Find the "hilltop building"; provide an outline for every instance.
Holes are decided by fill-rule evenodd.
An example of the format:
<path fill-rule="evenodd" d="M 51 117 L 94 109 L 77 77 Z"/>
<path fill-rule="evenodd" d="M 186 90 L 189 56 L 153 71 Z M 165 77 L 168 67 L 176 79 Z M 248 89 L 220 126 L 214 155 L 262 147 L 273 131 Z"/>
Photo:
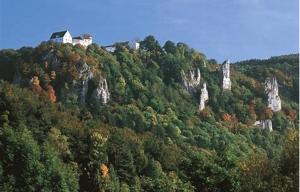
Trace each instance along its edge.
<path fill-rule="evenodd" d="M 89 34 L 83 34 L 83 35 L 75 37 L 73 37 L 72 43 L 73 45 L 80 44 L 85 47 L 86 47 L 91 44 L 92 44 L 92 36 Z"/>
<path fill-rule="evenodd" d="M 130 43 L 130 47 L 135 50 L 138 50 L 140 47 L 140 42 L 136 40 L 131 42 Z"/>
<path fill-rule="evenodd" d="M 131 49 L 138 50 L 140 47 L 140 43 L 138 41 L 134 41 L 128 42 L 130 41 L 127 41 L 123 42 L 118 42 L 111 45 L 105 46 L 102 47 L 107 50 L 109 52 L 114 52 L 117 46 L 117 45 L 121 45 L 126 47 L 130 47 Z"/>
<path fill-rule="evenodd" d="M 72 38 L 72 37 L 69 31 L 67 30 L 63 31 L 61 31 L 52 33 L 51 38 L 50 36 L 50 41 L 58 42 L 63 43 L 72 43 L 70 44 L 75 45 L 79 44 L 85 47 L 86 47 L 91 44 L 92 44 L 92 36 L 89 34 L 83 34 L 79 36 L 75 37 Z"/>
<path fill-rule="evenodd" d="M 52 33 L 51 38 L 50 36 L 50 41 L 62 43 L 69 43 L 73 45 L 75 45 L 79 44 L 85 47 L 85 49 L 88 45 L 92 44 L 93 40 L 92 36 L 89 34 L 83 34 L 79 36 L 73 37 L 72 36 L 68 30 L 64 30 L 66 31 L 61 31 Z M 136 40 L 130 42 L 129 41 L 123 42 L 119 42 L 112 44 L 114 45 L 103 46 L 106 50 L 110 52 L 114 52 L 116 48 L 117 45 L 121 45 L 130 47 L 131 49 L 138 50 L 140 47 L 140 42 Z"/>
<path fill-rule="evenodd" d="M 69 31 L 67 30 L 65 31 L 56 32 L 52 33 L 52 34 L 50 38 L 50 41 L 58 42 L 63 43 L 72 43 L 72 37 Z"/>

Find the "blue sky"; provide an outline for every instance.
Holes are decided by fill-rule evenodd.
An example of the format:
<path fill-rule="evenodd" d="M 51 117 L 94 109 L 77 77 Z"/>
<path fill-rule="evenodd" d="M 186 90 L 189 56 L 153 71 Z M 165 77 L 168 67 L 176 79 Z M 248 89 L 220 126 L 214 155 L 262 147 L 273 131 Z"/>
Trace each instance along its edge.
<path fill-rule="evenodd" d="M 221 62 L 227 58 L 233 61 L 243 60 L 253 58 L 267 58 L 271 56 L 298 52 L 299 33 L 298 28 L 298 0 L 292 0 L 166 0 L 49 0 L 0 0 L 0 49 L 7 48 L 19 48 L 23 46 L 37 46 L 42 40 L 47 40 L 52 32 L 69 29 L 72 35 L 78 35 L 82 33 L 91 33 L 98 44 L 105 45 L 118 41 L 132 40 L 137 38 L 141 39 L 150 34 L 154 35 L 163 45 L 166 40 L 171 40 L 175 42 L 183 42 L 203 53 L 209 58 L 213 58 Z"/>

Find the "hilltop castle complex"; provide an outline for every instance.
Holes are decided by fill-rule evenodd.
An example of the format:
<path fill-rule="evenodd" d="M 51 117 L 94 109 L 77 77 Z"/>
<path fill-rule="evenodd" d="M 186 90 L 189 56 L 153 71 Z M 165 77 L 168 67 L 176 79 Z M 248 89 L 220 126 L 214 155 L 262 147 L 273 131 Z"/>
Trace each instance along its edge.
<path fill-rule="evenodd" d="M 73 37 L 71 35 L 69 31 L 67 30 L 63 31 L 57 32 L 52 33 L 51 38 L 50 36 L 50 41 L 58 42 L 63 43 L 70 43 L 74 45 L 79 44 L 85 47 L 86 47 L 91 44 L 92 44 L 92 36 L 88 34 L 82 34 L 81 36 Z"/>
<path fill-rule="evenodd" d="M 73 45 L 75 45 L 79 44 L 85 47 L 85 48 L 93 42 L 92 37 L 90 34 L 83 34 L 79 36 L 73 37 L 71 35 L 69 31 L 67 30 L 63 31 L 61 31 L 52 33 L 51 38 L 50 36 L 50 41 L 62 43 L 69 43 Z M 125 42 L 115 43 L 115 44 L 107 46 L 104 46 L 105 49 L 110 52 L 114 52 L 118 44 L 125 45 L 127 45 L 133 49 L 137 50 L 138 48 L 139 50 L 140 45 L 138 41 L 135 41 L 131 42 L 127 41 Z"/>

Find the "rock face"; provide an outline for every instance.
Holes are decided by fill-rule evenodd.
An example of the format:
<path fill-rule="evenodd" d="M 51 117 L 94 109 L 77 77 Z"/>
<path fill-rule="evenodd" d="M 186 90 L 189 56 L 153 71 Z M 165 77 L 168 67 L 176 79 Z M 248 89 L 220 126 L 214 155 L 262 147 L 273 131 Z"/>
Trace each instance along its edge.
<path fill-rule="evenodd" d="M 96 89 L 94 94 L 96 99 L 102 104 L 106 105 L 110 97 L 110 93 L 109 92 L 107 83 L 106 79 L 101 79 L 99 82 L 99 83 Z"/>
<path fill-rule="evenodd" d="M 226 60 L 222 65 L 222 84 L 223 90 L 231 90 L 231 86 L 230 73 L 230 64 L 229 60 Z"/>
<path fill-rule="evenodd" d="M 79 76 L 78 74 L 78 79 L 73 79 L 71 83 L 65 83 L 65 85 L 60 89 L 59 96 L 60 100 L 65 100 L 68 98 L 76 99 L 77 102 L 78 100 L 80 104 L 84 105 L 86 101 L 86 98 L 88 90 L 88 85 L 89 81 L 93 78 L 93 75 L 92 68 L 85 63 L 80 67 L 78 68 Z"/>
<path fill-rule="evenodd" d="M 45 55 L 43 59 L 48 63 L 50 64 L 48 65 L 54 68 L 60 68 L 62 64 L 62 63 L 58 58 L 57 54 L 57 50 L 53 49 L 51 50 Z"/>
<path fill-rule="evenodd" d="M 270 131 L 270 132 L 273 131 L 272 125 L 272 121 L 270 119 L 267 119 L 263 120 L 257 121 L 253 124 L 256 126 L 258 126 L 262 128 L 262 129 L 266 129 Z"/>
<path fill-rule="evenodd" d="M 83 63 L 83 64 L 78 63 L 76 67 L 79 73 L 78 79 L 74 79 L 67 83 L 62 87 L 61 87 L 58 95 L 60 100 L 64 100 L 67 98 L 78 98 L 79 103 L 81 104 L 85 104 L 87 94 L 88 90 L 88 82 L 94 77 L 92 69 L 87 63 Z M 63 62 L 59 60 L 56 49 L 52 49 L 46 54 L 44 58 L 43 58 L 47 66 L 51 67 L 53 70 L 51 73 L 51 78 L 55 76 L 56 76 L 55 71 L 56 70 L 61 70 Z"/>
<path fill-rule="evenodd" d="M 199 111 L 202 111 L 205 107 L 205 103 L 209 98 L 206 84 L 205 82 L 203 85 L 203 88 L 201 89 L 200 102 L 199 107 Z"/>
<path fill-rule="evenodd" d="M 181 72 L 181 76 L 183 81 L 183 84 L 185 88 L 188 92 L 192 92 L 200 83 L 201 76 L 200 71 L 200 70 L 201 69 L 197 68 L 196 73 L 195 75 L 195 70 L 192 70 L 188 71 L 188 74 L 184 74 L 186 73 L 182 70 Z"/>
<path fill-rule="evenodd" d="M 273 78 L 267 78 L 265 81 L 265 91 L 268 97 L 268 107 L 269 107 L 274 111 L 280 111 L 281 109 L 281 100 L 279 96 L 278 89 L 278 85 L 277 81 L 275 77 L 271 77 Z"/>
<path fill-rule="evenodd" d="M 93 77 L 93 73 L 91 67 L 84 63 L 81 69 L 80 68 L 79 77 L 81 86 L 80 87 L 80 103 L 83 104 L 85 103 L 86 97 L 88 90 L 88 83 Z"/>

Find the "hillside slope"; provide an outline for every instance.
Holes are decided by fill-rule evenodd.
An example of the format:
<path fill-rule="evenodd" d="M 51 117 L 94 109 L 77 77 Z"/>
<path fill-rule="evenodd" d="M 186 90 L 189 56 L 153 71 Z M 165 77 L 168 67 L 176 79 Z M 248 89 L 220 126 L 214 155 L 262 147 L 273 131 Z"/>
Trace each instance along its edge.
<path fill-rule="evenodd" d="M 299 66 L 298 55 L 274 57 L 267 60 L 251 60 L 230 65 L 231 91 L 222 89 L 222 67 L 213 60 L 209 60 L 202 54 L 182 43 L 176 44 L 168 40 L 163 47 L 150 35 L 141 42 L 141 49 L 135 50 L 120 44 L 112 54 L 94 43 L 86 49 L 79 46 L 46 42 L 35 48 L 22 48 L 18 50 L 0 50 L 0 79 L 4 80 L 0 86 L 0 112 L 1 116 L 0 167 L 1 187 L 6 191 L 17 189 L 21 191 L 59 190 L 72 191 L 246 191 L 264 191 L 268 190 L 291 191 L 298 189 L 298 128 Z M 265 90 L 265 80 L 269 77 L 275 77 L 278 83 L 279 96 L 281 100 L 281 110 L 275 111 L 268 107 L 268 99 Z M 273 131 L 271 132 L 253 125 L 258 121 L 271 120 Z M 208 97 L 203 110 L 198 110 L 204 83 L 207 87 Z"/>

